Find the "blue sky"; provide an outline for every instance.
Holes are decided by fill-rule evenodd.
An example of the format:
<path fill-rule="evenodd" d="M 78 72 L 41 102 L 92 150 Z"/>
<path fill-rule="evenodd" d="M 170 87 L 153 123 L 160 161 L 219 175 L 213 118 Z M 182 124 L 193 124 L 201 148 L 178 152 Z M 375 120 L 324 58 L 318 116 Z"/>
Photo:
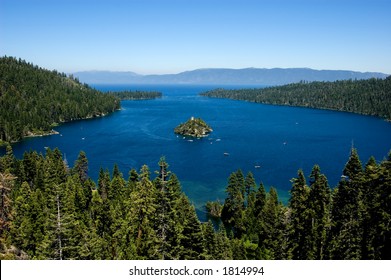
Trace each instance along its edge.
<path fill-rule="evenodd" d="M 65 72 L 92 70 L 133 71 L 142 74 L 176 73 L 199 68 L 274 68 L 307 67 L 317 69 L 337 69 L 391 73 L 391 1 L 385 0 L 352 1 L 348 0 L 285 0 L 223 0 L 80 0 L 0 0 L 0 55 L 20 57 L 40 66 Z"/>

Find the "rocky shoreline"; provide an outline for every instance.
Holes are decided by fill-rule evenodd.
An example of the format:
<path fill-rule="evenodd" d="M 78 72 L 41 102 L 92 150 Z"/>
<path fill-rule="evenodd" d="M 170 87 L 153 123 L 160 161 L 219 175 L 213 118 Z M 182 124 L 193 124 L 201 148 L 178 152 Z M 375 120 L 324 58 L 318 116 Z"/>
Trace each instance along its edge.
<path fill-rule="evenodd" d="M 34 132 L 28 131 L 26 136 L 23 136 L 27 138 L 34 137 L 41 137 L 45 136 L 54 135 L 60 134 L 59 132 L 52 129 L 53 130 L 48 131 L 38 132 Z"/>

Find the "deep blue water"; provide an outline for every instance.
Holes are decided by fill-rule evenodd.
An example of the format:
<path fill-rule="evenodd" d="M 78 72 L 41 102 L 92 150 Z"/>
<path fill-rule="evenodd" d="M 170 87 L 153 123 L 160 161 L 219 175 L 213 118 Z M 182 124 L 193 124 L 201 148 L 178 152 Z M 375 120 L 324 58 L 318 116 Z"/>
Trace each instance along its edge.
<path fill-rule="evenodd" d="M 240 168 L 245 175 L 249 170 L 254 173 L 257 183 L 262 181 L 266 187 L 275 186 L 281 199 L 286 203 L 291 186 L 290 179 L 297 175 L 297 170 L 301 168 L 308 177 L 313 164 L 319 164 L 323 173 L 325 173 L 331 186 L 335 186 L 340 178 L 342 170 L 348 158 L 352 142 L 358 150 L 361 159 L 364 164 L 372 154 L 380 161 L 385 157 L 391 148 L 391 124 L 377 118 L 332 111 L 258 104 L 246 102 L 200 97 L 197 93 L 216 87 L 205 86 L 95 86 L 102 90 L 116 90 L 131 89 L 158 90 L 163 93 L 163 98 L 154 100 L 134 101 L 122 101 L 122 110 L 102 118 L 67 123 L 55 128 L 62 134 L 28 139 L 13 145 L 14 152 L 17 157 L 22 157 L 23 152 L 30 149 L 44 152 L 46 147 L 54 148 L 58 146 L 72 166 L 80 150 L 86 151 L 89 162 L 90 176 L 96 181 L 100 167 L 112 169 L 116 162 L 127 179 L 130 168 L 139 169 L 144 163 L 149 166 L 154 177 L 153 171 L 158 169 L 157 163 L 163 154 L 170 165 L 170 170 L 177 174 L 182 184 L 182 188 L 200 210 L 207 200 L 224 199 L 226 182 L 230 173 Z M 173 133 L 174 127 L 192 117 L 202 117 L 215 131 L 208 137 L 191 142 Z"/>

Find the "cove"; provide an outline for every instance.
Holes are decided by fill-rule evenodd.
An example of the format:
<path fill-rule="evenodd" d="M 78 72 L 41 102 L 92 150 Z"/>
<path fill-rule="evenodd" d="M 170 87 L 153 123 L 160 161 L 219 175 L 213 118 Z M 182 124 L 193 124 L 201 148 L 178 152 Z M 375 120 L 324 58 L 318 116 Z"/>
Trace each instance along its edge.
<path fill-rule="evenodd" d="M 170 170 L 177 175 L 182 184 L 182 189 L 195 205 L 200 214 L 206 201 L 219 199 L 224 202 L 227 179 L 231 172 L 241 169 L 245 175 L 248 171 L 252 171 L 258 184 L 262 181 L 267 188 L 273 186 L 277 188 L 280 199 L 286 204 L 291 186 L 290 179 L 296 176 L 298 169 L 303 169 L 307 179 L 314 164 L 319 164 L 322 172 L 327 176 L 330 186 L 334 187 L 339 180 L 348 157 L 352 144 L 357 148 L 363 165 L 372 154 L 379 161 L 386 157 L 391 147 L 391 123 L 378 118 L 340 112 L 302 108 L 267 105 L 238 101 L 202 97 L 197 94 L 217 87 L 214 86 L 165 85 L 94 85 L 102 91 L 131 90 L 146 90 L 161 91 L 164 97 L 154 100 L 122 101 L 122 110 L 105 117 L 66 123 L 55 129 L 61 134 L 43 137 L 29 138 L 13 145 L 14 154 L 20 159 L 25 151 L 34 150 L 44 153 L 46 147 L 54 148 L 59 147 L 72 167 L 81 149 L 86 152 L 89 162 L 89 176 L 97 181 L 100 166 L 111 171 L 116 162 L 127 180 L 129 169 L 134 168 L 138 170 L 144 164 L 148 164 L 153 178 L 160 157 L 165 155 Z M 213 132 L 207 137 L 200 139 L 184 138 L 175 134 L 173 130 L 179 124 L 187 120 L 192 116 L 202 118 L 213 128 Z M 244 86 L 233 86 L 229 88 L 240 88 Z"/>

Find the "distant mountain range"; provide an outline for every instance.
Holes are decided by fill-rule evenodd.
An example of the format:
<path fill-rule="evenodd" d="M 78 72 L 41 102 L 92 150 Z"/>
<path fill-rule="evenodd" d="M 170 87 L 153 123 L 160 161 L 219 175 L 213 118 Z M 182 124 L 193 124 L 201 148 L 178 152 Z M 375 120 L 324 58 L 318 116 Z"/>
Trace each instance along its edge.
<path fill-rule="evenodd" d="M 235 85 L 280 85 L 304 81 L 331 81 L 353 79 L 386 78 L 388 74 L 373 72 L 360 72 L 341 70 L 316 70 L 308 68 L 275 68 L 271 69 L 259 68 L 231 69 L 212 68 L 210 69 L 200 69 L 173 74 L 151 75 L 142 75 L 132 72 L 89 71 L 79 72 L 73 73 L 74 76 L 79 78 L 80 81 L 89 84 L 185 84 L 224 85 L 228 84 Z"/>

